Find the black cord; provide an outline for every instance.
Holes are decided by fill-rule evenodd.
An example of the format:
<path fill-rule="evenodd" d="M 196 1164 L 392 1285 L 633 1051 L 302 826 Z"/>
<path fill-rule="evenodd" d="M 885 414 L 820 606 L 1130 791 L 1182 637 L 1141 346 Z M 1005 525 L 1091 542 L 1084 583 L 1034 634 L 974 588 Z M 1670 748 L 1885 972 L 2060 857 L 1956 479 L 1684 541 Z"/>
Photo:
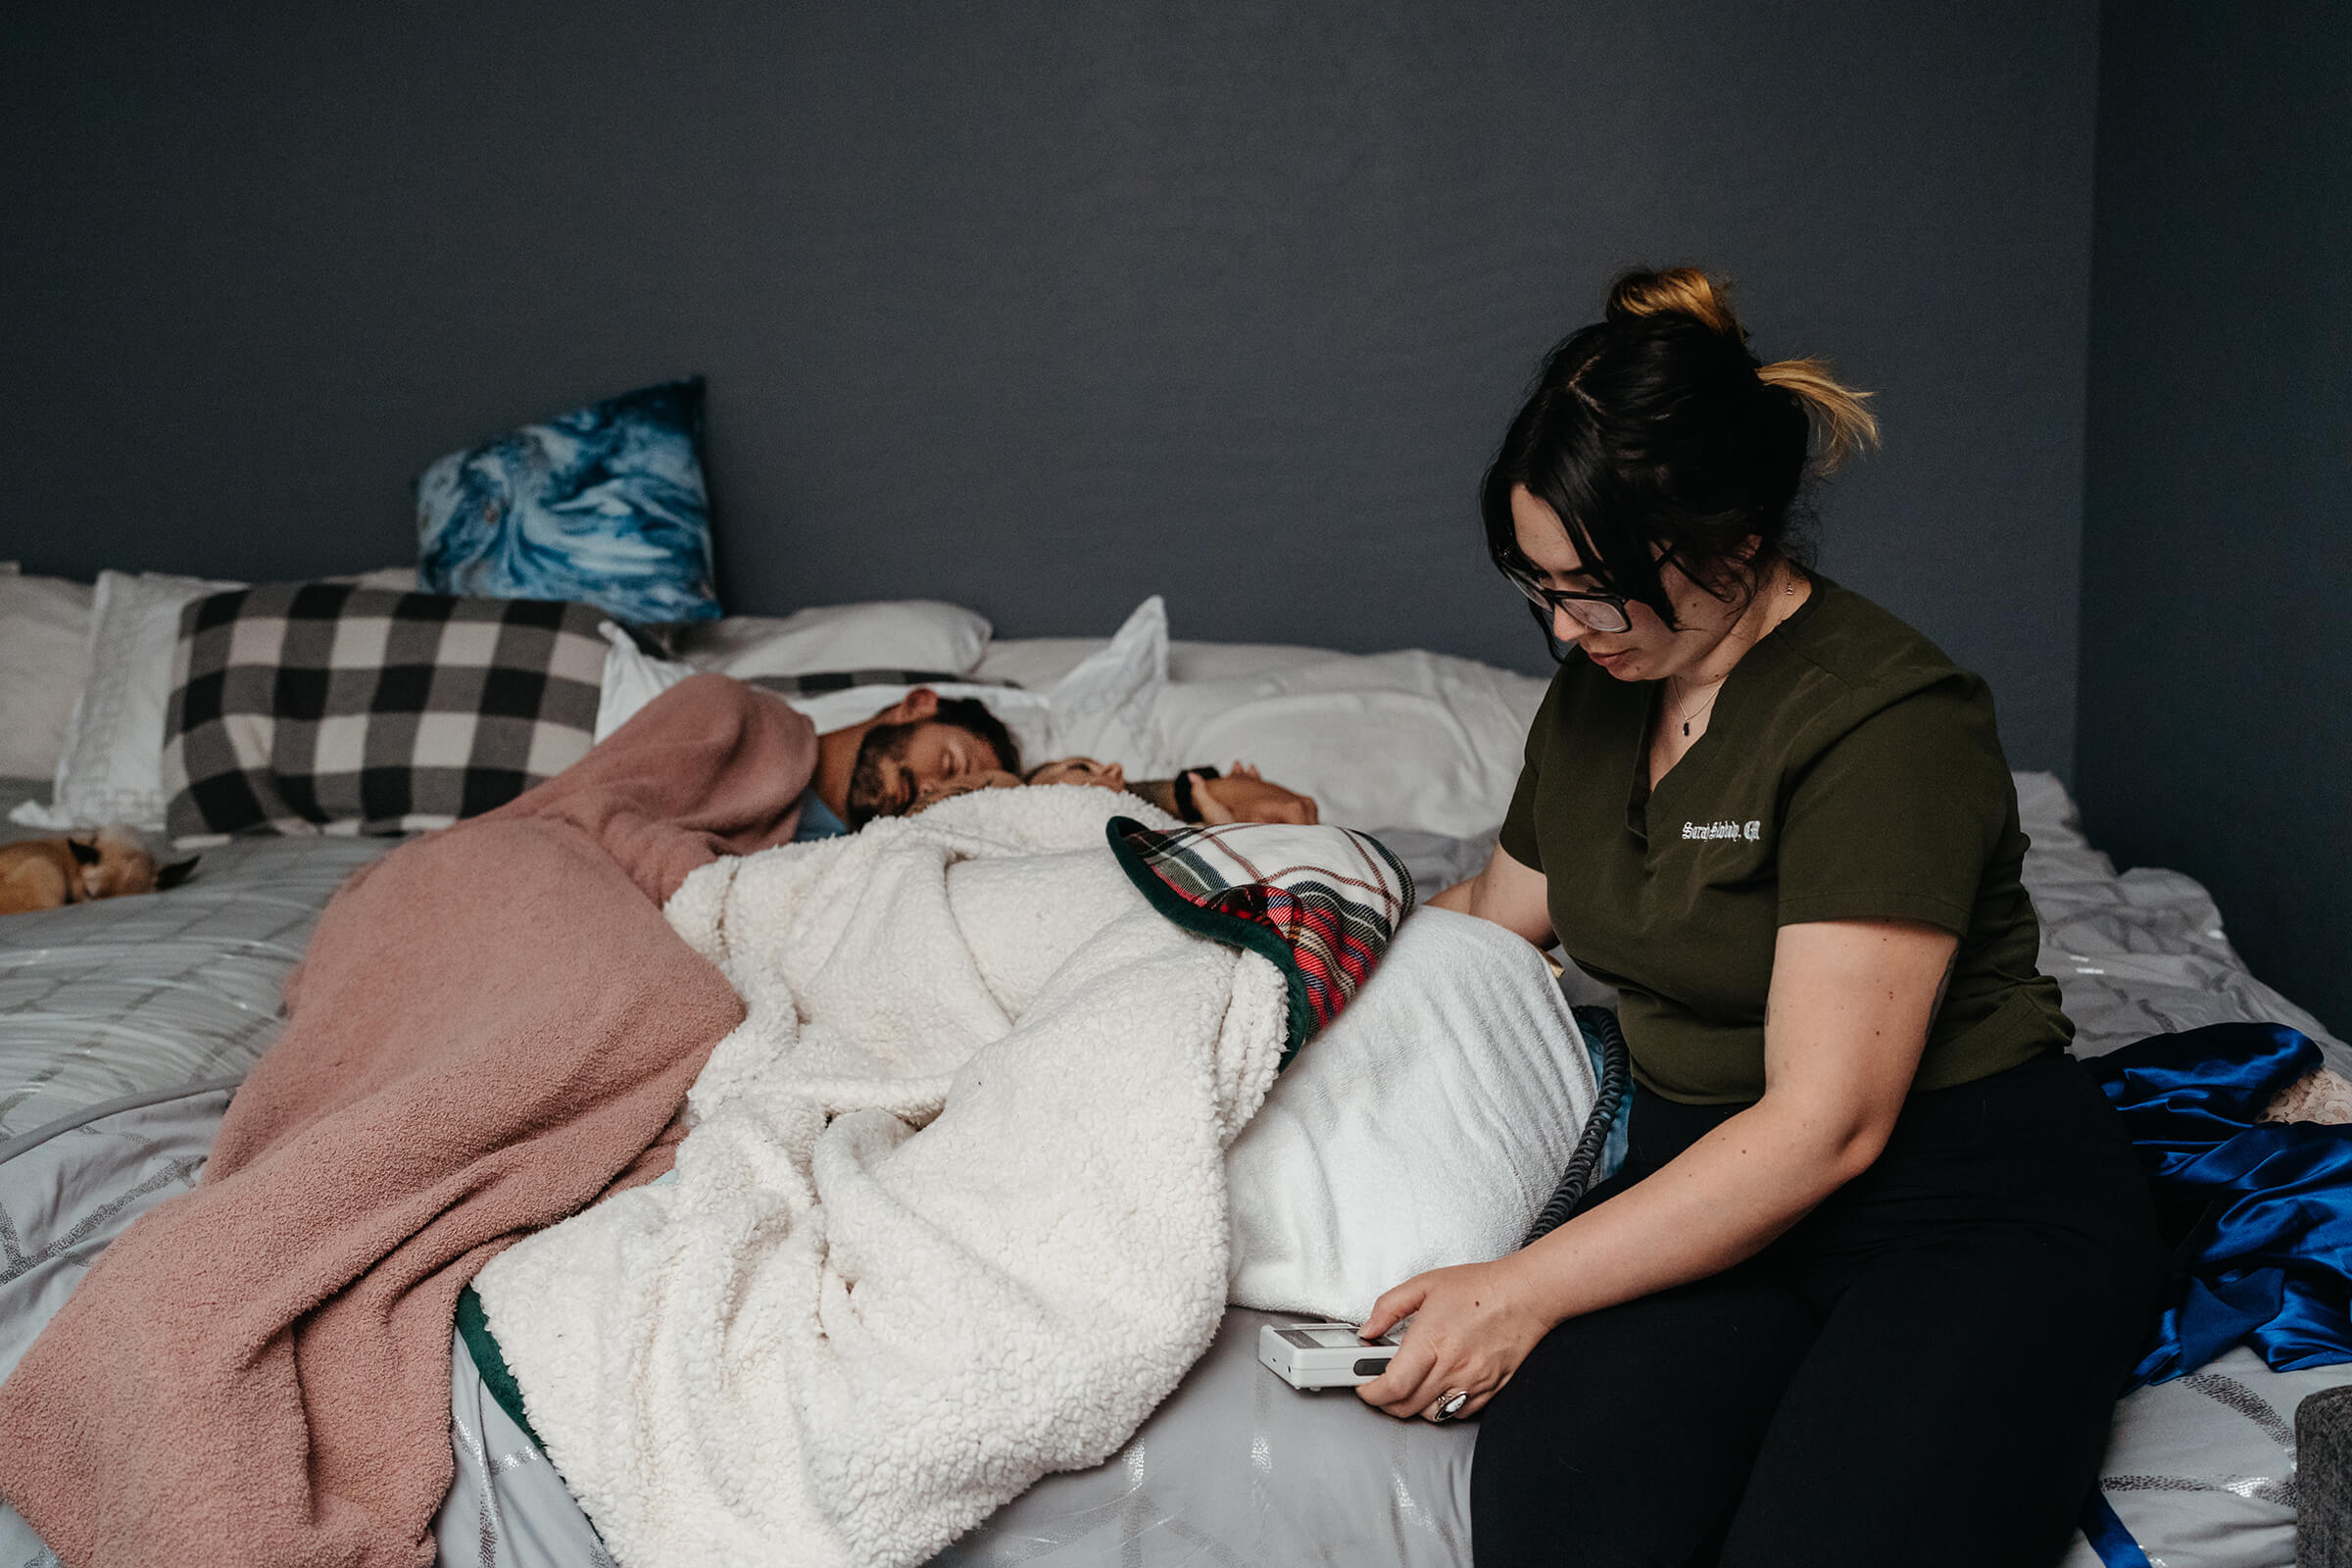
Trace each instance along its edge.
<path fill-rule="evenodd" d="M 1631 1086 L 1630 1059 L 1614 1011 L 1595 1005 L 1577 1005 L 1571 1012 L 1587 1039 L 1598 1043 L 1602 1058 L 1596 1102 L 1557 1185 L 1524 1239 L 1522 1247 L 1541 1239 L 1566 1220 L 1586 1194 Z"/>

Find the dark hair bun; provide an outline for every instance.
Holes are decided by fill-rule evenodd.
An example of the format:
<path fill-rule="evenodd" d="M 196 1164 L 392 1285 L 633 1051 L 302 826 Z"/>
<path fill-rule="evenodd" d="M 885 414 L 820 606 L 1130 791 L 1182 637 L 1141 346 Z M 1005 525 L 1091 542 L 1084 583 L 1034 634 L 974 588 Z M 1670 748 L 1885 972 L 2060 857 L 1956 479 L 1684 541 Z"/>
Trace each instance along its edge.
<path fill-rule="evenodd" d="M 1612 287 L 1605 314 L 1608 320 L 1625 320 L 1669 314 L 1689 317 L 1726 337 L 1743 343 L 1746 336 L 1728 301 L 1728 289 L 1716 283 L 1697 268 L 1678 268 L 1657 271 L 1637 270 L 1622 275 Z"/>
<path fill-rule="evenodd" d="M 1671 626 L 1675 618 L 1657 564 L 1668 551 L 1678 571 L 1712 588 L 1747 579 L 1784 552 L 1790 514 L 1818 436 L 1824 471 L 1877 439 L 1876 423 L 1858 393 L 1839 384 L 1828 365 L 1809 359 L 1758 364 L 1723 285 L 1694 267 L 1628 272 L 1612 284 L 1603 319 L 1574 332 L 1548 355 L 1534 391 L 1513 421 L 1481 490 L 1490 553 L 1507 571 L 1528 569 L 1517 542 L 1510 493 L 1523 486 L 1556 515 L 1587 569 L 1607 588 L 1649 606 Z"/>

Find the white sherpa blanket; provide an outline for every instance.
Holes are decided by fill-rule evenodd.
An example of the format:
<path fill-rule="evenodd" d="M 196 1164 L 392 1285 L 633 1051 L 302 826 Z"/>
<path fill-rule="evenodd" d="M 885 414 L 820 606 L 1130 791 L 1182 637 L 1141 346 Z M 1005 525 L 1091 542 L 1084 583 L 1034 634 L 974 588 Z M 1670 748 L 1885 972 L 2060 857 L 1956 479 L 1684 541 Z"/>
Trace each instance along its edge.
<path fill-rule="evenodd" d="M 1124 1442 L 1210 1342 L 1226 1298 L 1227 1218 L 1222 1151 L 1263 1101 L 1282 1048 L 1287 993 L 1273 964 L 1186 933 L 1148 907 L 1104 845 L 1111 814 L 1167 820 L 1109 791 L 1065 787 L 978 793 L 853 836 L 715 862 L 691 876 L 665 908 L 672 926 L 723 970 L 750 1007 L 747 1021 L 718 1045 L 692 1092 L 674 1180 L 623 1194 L 510 1249 L 476 1282 L 537 1434 L 623 1565 L 906 1565 L 923 1560 L 1051 1470 L 1095 1465 Z"/>

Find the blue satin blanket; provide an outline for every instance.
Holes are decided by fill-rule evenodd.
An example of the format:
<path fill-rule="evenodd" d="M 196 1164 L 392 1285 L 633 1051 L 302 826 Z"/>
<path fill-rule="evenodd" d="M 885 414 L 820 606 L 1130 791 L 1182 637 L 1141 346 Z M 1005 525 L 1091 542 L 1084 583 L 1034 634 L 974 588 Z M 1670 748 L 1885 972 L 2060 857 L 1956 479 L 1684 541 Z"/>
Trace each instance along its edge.
<path fill-rule="evenodd" d="M 2149 1039 L 2083 1063 L 2123 1115 L 2171 1233 L 2186 1232 L 2176 1254 L 2176 1276 L 2153 1347 L 2135 1370 L 2134 1383 L 2160 1383 L 2189 1373 L 2243 1340 L 2276 1371 L 2352 1360 L 2352 1125 L 2264 1124 L 2259 1118 L 2275 1095 L 2323 1063 L 2318 1046 L 2296 1031 L 2275 1024 L 2228 1023 Z"/>

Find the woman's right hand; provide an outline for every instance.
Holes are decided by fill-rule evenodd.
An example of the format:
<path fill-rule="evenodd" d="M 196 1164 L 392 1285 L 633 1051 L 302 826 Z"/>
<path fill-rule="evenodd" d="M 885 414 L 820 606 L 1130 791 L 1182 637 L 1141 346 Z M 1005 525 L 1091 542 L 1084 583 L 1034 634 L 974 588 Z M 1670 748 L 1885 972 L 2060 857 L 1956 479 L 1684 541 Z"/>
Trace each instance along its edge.
<path fill-rule="evenodd" d="M 1444 1268 L 1414 1276 L 1382 1296 L 1358 1332 L 1365 1340 L 1376 1340 L 1409 1315 L 1412 1320 L 1398 1350 L 1381 1377 L 1357 1389 L 1358 1397 L 1396 1417 L 1450 1419 L 1474 1415 L 1503 1387 L 1554 1324 L 1543 1312 L 1515 1256 L 1496 1261 Z M 1438 1406 L 1457 1392 L 1470 1396 L 1459 1408 L 1438 1417 Z"/>

